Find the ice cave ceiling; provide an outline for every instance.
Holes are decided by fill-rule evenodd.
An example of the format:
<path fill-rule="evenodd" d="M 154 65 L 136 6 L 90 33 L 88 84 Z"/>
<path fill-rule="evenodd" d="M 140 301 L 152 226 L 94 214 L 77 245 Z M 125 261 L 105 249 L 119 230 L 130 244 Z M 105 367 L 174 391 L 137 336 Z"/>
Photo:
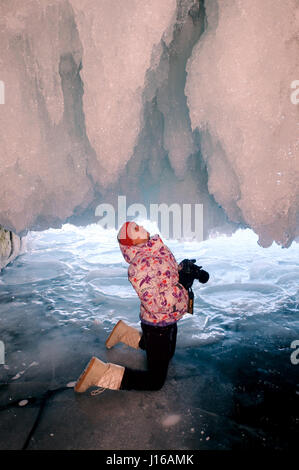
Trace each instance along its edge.
<path fill-rule="evenodd" d="M 95 207 L 103 201 L 117 205 L 117 195 L 126 195 L 128 203 L 203 203 L 204 223 L 205 236 L 212 229 L 234 230 L 238 226 L 251 227 L 259 236 L 259 243 L 267 247 L 274 241 L 286 247 L 298 236 L 299 176 L 298 149 L 298 103 L 292 85 L 299 77 L 299 3 L 295 0 L 72 0 L 0 0 L 0 81 L 5 87 L 5 100 L 0 106 L 1 155 L 0 180 L 0 225 L 21 235 L 32 229 L 55 227 L 66 221 L 92 221 Z"/>

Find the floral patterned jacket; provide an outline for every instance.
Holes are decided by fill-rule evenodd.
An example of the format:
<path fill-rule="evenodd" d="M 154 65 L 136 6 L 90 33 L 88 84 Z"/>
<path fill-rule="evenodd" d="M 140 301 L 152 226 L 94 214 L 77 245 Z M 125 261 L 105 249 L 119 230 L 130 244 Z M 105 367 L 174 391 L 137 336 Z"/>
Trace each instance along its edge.
<path fill-rule="evenodd" d="M 141 301 L 140 312 L 140 318 L 142 322 L 152 325 L 165 326 L 176 322 L 187 312 L 188 306 L 188 292 L 179 282 L 178 265 L 172 253 L 169 249 L 163 242 L 158 234 L 154 235 L 145 243 L 133 246 L 119 245 L 125 260 L 129 263 L 128 274 L 128 278 L 138 295 Z"/>

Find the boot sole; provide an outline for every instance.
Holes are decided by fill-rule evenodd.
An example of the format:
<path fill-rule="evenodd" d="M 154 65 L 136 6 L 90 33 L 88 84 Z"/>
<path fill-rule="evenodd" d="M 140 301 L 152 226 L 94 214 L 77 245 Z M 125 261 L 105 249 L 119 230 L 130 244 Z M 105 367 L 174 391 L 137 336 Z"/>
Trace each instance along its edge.
<path fill-rule="evenodd" d="M 81 393 L 81 391 L 80 389 L 87 375 L 92 367 L 94 363 L 96 358 L 94 357 L 93 357 L 88 364 L 86 368 L 80 376 L 74 388 L 75 392 Z"/>
<path fill-rule="evenodd" d="M 114 346 L 109 346 L 108 344 L 111 338 L 114 334 L 118 328 L 118 326 L 122 323 L 122 319 L 121 321 L 120 319 L 113 329 L 110 334 L 108 338 L 105 343 L 105 344 L 107 348 L 108 349 L 109 349 Z"/>

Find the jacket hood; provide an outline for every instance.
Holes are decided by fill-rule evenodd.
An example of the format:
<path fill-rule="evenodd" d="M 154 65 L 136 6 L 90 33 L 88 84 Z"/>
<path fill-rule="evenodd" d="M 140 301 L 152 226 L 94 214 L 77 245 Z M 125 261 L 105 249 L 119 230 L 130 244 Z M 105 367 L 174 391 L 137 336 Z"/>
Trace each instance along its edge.
<path fill-rule="evenodd" d="M 136 255 L 142 253 L 143 251 L 146 252 L 148 248 L 151 248 L 151 253 L 157 251 L 164 245 L 159 235 L 157 234 L 156 234 L 149 238 L 150 239 L 146 242 L 138 245 L 127 246 L 129 245 L 122 245 L 120 242 L 119 245 L 120 249 L 126 262 L 130 264 Z"/>

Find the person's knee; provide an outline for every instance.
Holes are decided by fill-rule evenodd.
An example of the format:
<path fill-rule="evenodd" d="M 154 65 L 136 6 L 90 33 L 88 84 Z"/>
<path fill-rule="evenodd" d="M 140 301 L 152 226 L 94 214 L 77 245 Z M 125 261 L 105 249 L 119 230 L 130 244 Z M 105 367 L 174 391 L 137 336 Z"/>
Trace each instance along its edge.
<path fill-rule="evenodd" d="M 161 390 L 165 383 L 166 377 L 167 376 L 155 376 L 157 377 L 153 377 L 150 383 L 150 390 L 152 391 L 156 391 Z"/>
<path fill-rule="evenodd" d="M 143 350 L 147 349 L 146 348 L 145 342 L 144 335 L 142 335 L 139 342 L 138 347 Z"/>
<path fill-rule="evenodd" d="M 162 383 L 155 383 L 151 384 L 150 388 L 148 389 L 151 391 L 158 391 L 162 389 L 164 384 L 164 382 Z"/>

